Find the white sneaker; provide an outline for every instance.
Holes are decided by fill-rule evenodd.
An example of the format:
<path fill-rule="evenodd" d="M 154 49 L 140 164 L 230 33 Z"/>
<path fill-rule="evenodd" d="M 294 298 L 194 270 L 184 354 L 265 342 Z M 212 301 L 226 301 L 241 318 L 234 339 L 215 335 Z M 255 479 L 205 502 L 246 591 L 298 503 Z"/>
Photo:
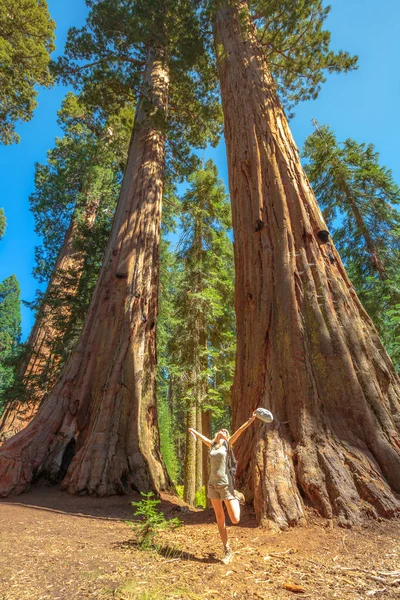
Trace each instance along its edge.
<path fill-rule="evenodd" d="M 227 546 L 224 551 L 224 555 L 222 559 L 222 563 L 226 565 L 227 565 L 231 562 L 233 558 L 233 554 L 229 546 Z"/>
<path fill-rule="evenodd" d="M 234 495 L 237 500 L 238 498 L 239 503 L 242 505 L 246 504 L 245 503 L 245 499 L 244 495 L 240 492 L 236 490 L 234 490 Z"/>

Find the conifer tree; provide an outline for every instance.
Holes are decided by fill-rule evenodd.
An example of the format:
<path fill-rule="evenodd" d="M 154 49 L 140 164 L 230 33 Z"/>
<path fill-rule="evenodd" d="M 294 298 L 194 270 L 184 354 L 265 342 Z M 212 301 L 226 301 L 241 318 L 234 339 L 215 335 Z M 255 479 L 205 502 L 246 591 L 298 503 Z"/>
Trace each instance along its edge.
<path fill-rule="evenodd" d="M 172 169 L 176 160 L 187 155 L 189 144 L 204 145 L 211 136 L 219 131 L 219 109 L 214 97 L 215 82 L 198 28 L 197 3 L 161 1 L 127 3 L 113 0 L 91 1 L 87 24 L 81 31 L 71 30 L 66 48 L 67 58 L 60 61 L 58 68 L 65 80 L 71 81 L 81 89 L 87 106 L 110 111 L 128 98 L 137 101 L 134 125 L 122 187 L 102 267 L 80 338 L 55 387 L 27 428 L 6 442 L 0 451 L 0 469 L 7 474 L 1 481 L 0 495 L 26 490 L 39 467 L 40 475 L 51 481 L 62 481 L 62 486 L 70 492 L 102 495 L 126 492 L 133 487 L 142 491 L 163 489 L 168 485 L 168 479 L 160 458 L 155 389 L 155 341 L 157 308 L 160 225 L 165 165 Z M 166 148 L 167 134 L 170 147 Z"/>
<path fill-rule="evenodd" d="M 393 516 L 399 512 L 400 453 L 399 440 L 400 383 L 393 366 L 369 318 L 356 295 L 333 244 L 329 253 L 319 232 L 328 229 L 300 164 L 300 159 L 276 90 L 288 103 L 315 96 L 327 72 L 351 69 L 355 61 L 345 53 L 333 54 L 329 49 L 329 33 L 322 29 L 327 12 L 319 0 L 288 2 L 222 0 L 211 13 L 222 98 L 235 243 L 237 342 L 236 370 L 232 394 L 233 428 L 239 426 L 257 406 L 269 407 L 277 418 L 273 426 L 257 424 L 244 433 L 237 447 L 239 485 L 254 504 L 258 519 L 284 528 L 305 520 L 304 497 L 327 518 L 337 517 L 342 524 L 360 523 L 366 515 Z"/>
<path fill-rule="evenodd" d="M 0 208 L 0 241 L 4 236 L 6 228 L 6 219 L 5 215 L 4 210 L 3 208 Z"/>
<path fill-rule="evenodd" d="M 35 303 L 36 319 L 20 365 L 17 385 L 7 393 L 8 403 L 0 424 L 1 437 L 6 440 L 28 424 L 35 414 L 45 394 L 52 389 L 62 366 L 69 355 L 79 335 L 99 271 L 120 186 L 133 115 L 129 105 L 107 120 L 88 111 L 78 97 L 68 93 L 59 112 L 59 123 L 66 134 L 57 140 L 55 148 L 49 151 L 47 165 L 36 164 L 35 189 L 29 200 L 36 223 L 36 231 L 43 239 L 42 245 L 36 249 L 36 266 L 33 273 L 40 282 L 49 282 L 45 293 L 38 293 Z"/>
<path fill-rule="evenodd" d="M 159 314 L 157 324 L 157 393 L 158 421 L 160 433 L 160 445 L 161 453 L 169 475 L 173 483 L 177 484 L 181 474 L 180 463 L 181 430 L 177 416 L 176 397 L 173 373 L 174 369 L 173 360 L 170 351 L 170 346 L 173 336 L 175 320 L 174 315 L 174 307 L 176 292 L 177 263 L 175 254 L 171 249 L 171 243 L 168 239 L 168 232 L 164 232 L 160 247 L 160 275 L 159 298 Z M 163 224 L 165 224 L 164 216 L 165 212 L 163 209 Z"/>
<path fill-rule="evenodd" d="M 378 330 L 395 363 L 399 365 L 400 351 L 399 332 L 393 318 L 397 312 L 397 306 L 400 302 L 400 284 L 398 273 L 400 254 L 400 215 L 395 206 L 400 204 L 400 190 L 393 179 L 392 172 L 379 164 L 379 155 L 372 144 L 358 144 L 354 139 L 347 139 L 340 145 L 329 127 L 316 124 L 316 131 L 307 138 L 304 145 L 303 155 L 308 161 L 305 165 L 305 170 L 333 237 L 336 246 L 340 253 L 347 271 L 359 297 Z"/>
<path fill-rule="evenodd" d="M 0 87 L 0 143 L 7 144 L 18 142 L 19 138 L 15 131 L 15 122 L 29 121 L 32 117 L 37 104 L 36 99 L 39 92 L 34 88 L 38 85 L 48 87 L 52 85 L 52 78 L 49 71 L 50 55 L 55 48 L 54 43 L 54 35 L 55 23 L 50 17 L 46 0 L 0 0 L 0 58 L 1 64 Z"/>
<path fill-rule="evenodd" d="M 20 291 L 20 287 L 17 279 L 15 275 L 11 275 L 4 280 L 0 285 L 0 412 L 3 410 L 4 392 L 12 385 L 15 375 L 15 365 L 13 364 L 18 353 L 21 334 Z"/>
<path fill-rule="evenodd" d="M 184 498 L 190 504 L 194 504 L 195 494 L 203 485 L 203 465 L 201 444 L 197 444 L 187 432 L 188 426 L 203 430 L 204 413 L 221 410 L 228 398 L 233 374 L 234 337 L 233 282 L 233 249 L 228 234 L 231 224 L 231 213 L 224 186 L 218 178 L 217 169 L 211 160 L 200 169 L 195 171 L 190 180 L 190 185 L 181 202 L 181 234 L 176 259 L 177 266 L 172 333 L 169 348 L 174 378 L 179 380 L 180 399 L 186 414 L 186 425 L 183 432 L 186 438 L 186 450 L 184 474 Z"/>
<path fill-rule="evenodd" d="M 177 485 L 180 474 L 179 457 L 177 451 L 180 433 L 176 419 L 175 402 L 172 373 L 173 368 L 172 359 L 169 349 L 173 333 L 175 319 L 173 315 L 176 291 L 176 270 L 177 266 L 176 255 L 171 249 L 171 243 L 170 236 L 176 234 L 179 205 L 176 187 L 171 178 L 167 177 L 165 182 L 162 215 L 160 251 L 160 279 L 158 299 L 159 311 L 157 322 L 157 394 L 158 420 L 160 435 L 160 447 L 162 456 L 169 475 L 173 483 Z"/>

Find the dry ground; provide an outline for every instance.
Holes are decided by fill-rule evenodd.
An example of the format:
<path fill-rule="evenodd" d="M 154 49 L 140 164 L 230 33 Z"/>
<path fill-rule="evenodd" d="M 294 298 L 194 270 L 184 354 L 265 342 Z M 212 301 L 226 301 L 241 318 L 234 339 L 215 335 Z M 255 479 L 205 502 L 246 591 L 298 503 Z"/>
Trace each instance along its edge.
<path fill-rule="evenodd" d="M 178 516 L 185 524 L 174 532 L 161 534 L 160 542 L 164 547 L 163 554 L 140 550 L 136 547 L 133 533 L 124 521 L 132 518 L 133 510 L 129 501 L 138 497 L 117 497 L 104 499 L 69 496 L 55 488 L 35 488 L 27 494 L 0 501 L 0 600 L 61 600 L 88 599 L 111 600 L 145 600 L 184 599 L 203 600 L 248 599 L 282 600 L 297 598 L 356 600 L 400 598 L 400 522 L 370 522 L 363 529 L 343 530 L 310 514 L 310 527 L 298 528 L 282 533 L 273 533 L 256 527 L 250 507 L 245 508 L 241 525 L 228 528 L 235 554 L 232 564 L 225 566 L 220 562 L 221 550 L 212 511 L 188 510 L 176 497 L 164 496 L 161 507 L 167 518 Z M 299 586 L 297 592 L 287 590 L 288 586 Z"/>

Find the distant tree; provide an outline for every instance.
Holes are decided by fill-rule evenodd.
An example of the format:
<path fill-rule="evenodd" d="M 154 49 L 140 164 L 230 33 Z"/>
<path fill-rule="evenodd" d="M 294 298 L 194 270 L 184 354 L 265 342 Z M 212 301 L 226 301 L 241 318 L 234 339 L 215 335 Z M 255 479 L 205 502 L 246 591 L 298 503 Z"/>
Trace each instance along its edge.
<path fill-rule="evenodd" d="M 0 241 L 4 236 L 6 228 L 6 219 L 5 215 L 4 210 L 3 208 L 0 208 Z"/>
<path fill-rule="evenodd" d="M 168 180 L 165 187 L 162 217 L 162 235 L 160 245 L 160 281 L 158 299 L 157 342 L 157 409 L 160 435 L 160 450 L 169 475 L 174 484 L 178 483 L 181 472 L 180 458 L 177 449 L 180 444 L 181 431 L 176 420 L 175 406 L 176 402 L 173 378 L 171 373 L 173 362 L 169 349 L 174 327 L 174 308 L 176 289 L 176 255 L 171 249 L 172 244 L 168 236 L 176 234 L 177 218 L 179 211 L 179 204 L 176 194 L 176 187 Z"/>
<path fill-rule="evenodd" d="M 98 275 L 118 196 L 133 119 L 133 108 L 130 104 L 120 109 L 119 113 L 106 119 L 89 111 L 76 95 L 68 93 L 59 112 L 59 124 L 66 134 L 57 140 L 55 148 L 49 151 L 47 164 L 36 164 L 35 190 L 30 199 L 31 209 L 34 215 L 36 232 L 42 237 L 42 245 L 36 249 L 36 263 L 34 274 L 40 282 L 49 282 L 45 292 L 39 292 L 33 306 L 36 310 L 36 317 L 18 373 L 18 382 L 7 394 L 9 401 L 0 423 L 0 432 L 3 439 L 10 437 L 28 424 L 35 414 L 43 398 L 52 388 L 62 367 L 77 341 Z"/>
<path fill-rule="evenodd" d="M 188 426 L 201 430 L 208 429 L 205 434 L 210 435 L 210 412 L 217 415 L 228 405 L 233 374 L 235 349 L 233 291 L 234 272 L 233 263 L 233 248 L 228 232 L 231 227 L 231 211 L 223 183 L 218 178 L 217 169 L 211 160 L 190 177 L 190 185 L 181 202 L 180 216 L 181 234 L 177 247 L 175 269 L 175 293 L 170 336 L 168 348 L 170 356 L 170 375 L 179 394 L 181 412 L 185 417 L 185 427 L 178 427 L 186 440 L 186 448 L 184 474 L 184 496 L 186 501 L 193 505 L 196 493 L 203 484 L 203 466 L 202 447 L 187 432 Z"/>
<path fill-rule="evenodd" d="M 400 344 L 399 329 L 396 316 L 400 307 L 400 281 L 399 272 L 400 250 L 400 214 L 396 208 L 400 203 L 400 189 L 394 181 L 391 171 L 379 164 L 379 155 L 372 144 L 359 144 L 351 138 L 340 144 L 329 126 L 319 126 L 315 121 L 316 129 L 305 141 L 303 155 L 307 160 L 305 169 L 318 201 L 349 275 L 360 299 L 372 319 L 397 365 L 400 361 Z"/>
<path fill-rule="evenodd" d="M 15 123 L 23 121 L 29 121 L 32 117 L 37 104 L 36 100 L 38 93 L 34 87 L 38 86 L 50 87 L 53 81 L 49 71 L 50 53 L 55 49 L 54 40 L 55 22 L 50 18 L 47 2 L 43 0 L 0 0 L 0 143 L 7 144 L 18 142 L 20 138 L 15 131 Z"/>
<path fill-rule="evenodd" d="M 12 384 L 15 377 L 15 359 L 18 353 L 21 334 L 20 290 L 19 284 L 15 275 L 11 275 L 4 280 L 0 285 L 0 413 L 4 406 L 4 393 Z"/>

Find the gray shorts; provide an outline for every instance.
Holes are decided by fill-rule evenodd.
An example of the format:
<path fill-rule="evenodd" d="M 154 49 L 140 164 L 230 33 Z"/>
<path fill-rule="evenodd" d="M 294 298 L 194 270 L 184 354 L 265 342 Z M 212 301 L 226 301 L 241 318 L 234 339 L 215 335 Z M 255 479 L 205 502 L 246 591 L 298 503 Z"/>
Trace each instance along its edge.
<path fill-rule="evenodd" d="M 235 500 L 233 485 L 227 484 L 218 485 L 214 485 L 209 483 L 208 486 L 208 491 L 207 495 L 209 499 L 231 500 Z"/>

